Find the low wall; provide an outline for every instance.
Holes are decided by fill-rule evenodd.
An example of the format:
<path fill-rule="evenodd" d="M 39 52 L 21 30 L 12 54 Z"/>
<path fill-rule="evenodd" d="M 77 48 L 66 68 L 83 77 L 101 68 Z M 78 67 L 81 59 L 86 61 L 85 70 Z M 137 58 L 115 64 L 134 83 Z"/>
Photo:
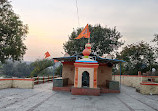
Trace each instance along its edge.
<path fill-rule="evenodd" d="M 137 76 L 133 75 L 121 75 L 121 84 L 123 84 L 127 86 L 135 87 L 139 87 L 141 82 L 142 82 L 142 77 Z M 111 78 L 116 81 L 120 81 L 120 75 L 116 75 Z"/>
<path fill-rule="evenodd" d="M 145 94 L 158 94 L 158 83 L 141 83 L 140 88 L 136 89 L 139 90 L 140 93 Z"/>
<path fill-rule="evenodd" d="M 147 76 L 131 75 L 121 75 L 121 84 L 123 84 L 127 86 L 135 87 L 137 90 L 139 92 L 143 94 L 158 94 L 158 83 L 155 82 L 158 82 L 158 76 Z M 112 79 L 116 81 L 120 81 L 120 75 L 113 75 Z"/>
<path fill-rule="evenodd" d="M 0 89 L 9 88 L 13 87 L 12 86 L 12 79 L 0 79 Z"/>
<path fill-rule="evenodd" d="M 34 79 L 23 79 L 17 78 L 19 79 L 10 78 L 6 78 L 4 79 L 0 79 L 0 89 L 9 88 L 24 88 L 33 89 L 34 87 Z"/>
<path fill-rule="evenodd" d="M 147 80 L 149 79 L 154 81 L 158 81 L 158 76 L 145 76 L 131 75 L 121 75 L 121 84 L 123 84 L 127 86 L 135 87 L 136 88 L 140 87 L 140 83 L 145 82 L 149 81 Z M 120 81 L 120 75 L 113 75 L 112 78 L 113 80 Z"/>

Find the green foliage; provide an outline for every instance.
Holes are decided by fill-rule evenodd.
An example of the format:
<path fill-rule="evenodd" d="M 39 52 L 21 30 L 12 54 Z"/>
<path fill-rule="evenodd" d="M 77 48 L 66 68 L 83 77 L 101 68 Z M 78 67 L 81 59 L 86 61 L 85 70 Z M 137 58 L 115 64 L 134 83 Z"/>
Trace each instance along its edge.
<path fill-rule="evenodd" d="M 53 69 L 51 68 L 47 68 L 41 71 L 36 75 L 40 76 L 44 76 L 53 75 Z"/>
<path fill-rule="evenodd" d="M 32 65 L 30 64 L 26 64 L 24 61 L 23 63 L 17 62 L 6 61 L 6 62 L 7 63 L 3 64 L 3 68 L 2 69 L 4 73 L 7 77 L 29 77 L 33 69 Z"/>
<path fill-rule="evenodd" d="M 101 27 L 101 25 L 97 25 L 95 26 L 89 25 L 89 29 L 91 33 L 90 36 L 90 41 L 93 46 L 92 47 L 92 51 L 96 52 L 97 54 L 101 56 L 106 53 L 109 53 L 120 47 L 120 46 L 124 44 L 123 42 L 119 41 L 118 40 L 122 37 L 120 33 L 120 32 L 117 31 L 115 27 L 113 28 Z M 76 31 L 74 30 L 69 37 L 69 40 L 65 43 L 63 45 L 65 52 L 66 52 L 71 55 L 82 52 L 84 50 L 85 46 L 85 45 L 88 41 L 88 39 L 86 38 L 82 38 L 77 40 L 73 38 L 75 38 L 81 33 L 81 29 L 84 29 L 82 28 L 78 28 Z"/>
<path fill-rule="evenodd" d="M 157 58 L 158 56 L 158 34 L 155 34 L 154 36 L 154 40 L 153 38 L 152 42 L 155 42 L 157 46 L 155 46 L 155 50 L 157 54 Z"/>
<path fill-rule="evenodd" d="M 22 60 L 24 53 L 25 55 L 26 47 L 23 42 L 24 38 L 25 39 L 27 32 L 28 34 L 28 29 L 27 25 L 23 25 L 23 22 L 22 22 L 17 14 L 15 14 L 9 1 L 7 0 L 0 0 L 0 60 L 1 62 L 5 62 L 6 59 L 18 60 Z"/>
<path fill-rule="evenodd" d="M 55 75 L 57 75 L 61 76 L 62 74 L 62 70 L 63 66 L 62 65 L 58 66 L 55 70 Z"/>
<path fill-rule="evenodd" d="M 158 34 L 153 35 L 155 36 L 153 40 L 152 41 L 152 42 L 156 42 L 158 46 Z"/>
<path fill-rule="evenodd" d="M 52 66 L 53 64 L 54 66 L 54 62 L 51 60 L 45 59 L 41 59 L 43 60 L 37 60 L 31 64 L 34 66 L 34 69 L 31 74 L 32 78 L 34 76 L 36 76 L 41 73 L 43 74 L 40 75 L 45 74 L 44 71 L 47 71 L 45 69 L 48 67 Z M 44 72 L 42 72 L 42 71 L 43 71 Z"/>
<path fill-rule="evenodd" d="M 33 69 L 33 66 L 31 64 L 29 65 L 25 63 L 20 63 L 18 64 L 17 64 L 15 69 L 15 73 L 17 76 L 18 77 L 30 77 L 30 75 Z"/>
<path fill-rule="evenodd" d="M 3 66 L 3 70 L 4 74 L 11 77 L 15 76 L 14 69 L 14 63 L 13 62 L 9 62 L 7 61 Z"/>
<path fill-rule="evenodd" d="M 126 61 L 126 62 L 123 67 L 125 71 L 124 72 L 124 73 L 129 74 L 137 74 L 138 71 L 146 72 L 147 71 L 151 71 L 151 69 L 156 63 L 155 58 L 156 60 L 155 53 L 153 47 L 152 47 L 148 44 L 142 41 L 138 44 L 134 44 L 128 45 L 125 47 L 123 49 L 120 53 L 120 55 L 117 55 L 117 58 Z"/>

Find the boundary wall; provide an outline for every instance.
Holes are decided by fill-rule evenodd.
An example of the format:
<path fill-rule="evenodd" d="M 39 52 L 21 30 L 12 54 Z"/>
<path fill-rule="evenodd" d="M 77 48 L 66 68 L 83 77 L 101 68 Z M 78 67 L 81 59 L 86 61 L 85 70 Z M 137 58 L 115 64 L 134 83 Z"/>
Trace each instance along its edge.
<path fill-rule="evenodd" d="M 0 89 L 9 88 L 20 88 L 33 89 L 34 87 L 34 79 L 29 79 L 31 78 L 27 79 L 15 78 L 2 78 L 4 79 L 0 79 Z"/>
<path fill-rule="evenodd" d="M 132 87 L 135 87 L 137 91 L 143 94 L 158 94 L 158 76 L 149 76 L 133 75 L 121 75 L 121 80 L 121 84 Z M 113 80 L 118 81 L 120 82 L 120 75 L 113 75 L 112 78 Z"/>
<path fill-rule="evenodd" d="M 158 83 L 142 82 L 144 83 L 139 83 L 141 84 L 139 89 L 138 87 L 137 89 L 138 91 L 143 94 L 150 94 L 150 95 L 154 94 L 158 94 Z"/>

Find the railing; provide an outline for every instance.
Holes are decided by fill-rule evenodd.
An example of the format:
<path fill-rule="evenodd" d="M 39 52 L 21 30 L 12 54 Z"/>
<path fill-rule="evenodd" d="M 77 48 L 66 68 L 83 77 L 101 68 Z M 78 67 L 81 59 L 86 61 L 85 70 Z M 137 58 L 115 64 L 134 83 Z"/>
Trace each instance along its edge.
<path fill-rule="evenodd" d="M 33 77 L 34 81 L 34 84 L 39 84 L 48 82 L 52 81 L 53 83 L 53 76 L 46 76 L 48 77 L 44 76 L 42 77 Z M 57 78 L 57 76 L 54 76 L 54 78 Z"/>

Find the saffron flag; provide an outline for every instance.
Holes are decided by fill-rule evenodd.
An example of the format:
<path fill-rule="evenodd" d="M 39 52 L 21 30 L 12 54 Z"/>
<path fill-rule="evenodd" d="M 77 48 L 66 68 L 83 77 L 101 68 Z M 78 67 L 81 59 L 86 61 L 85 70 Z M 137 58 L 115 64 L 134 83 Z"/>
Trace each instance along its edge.
<path fill-rule="evenodd" d="M 59 61 L 54 59 L 54 63 L 59 62 Z"/>
<path fill-rule="evenodd" d="M 88 38 L 90 38 L 90 34 L 88 26 L 88 23 L 86 26 L 78 36 L 79 37 L 74 38 L 77 39 L 79 39 L 83 37 Z"/>
<path fill-rule="evenodd" d="M 45 53 L 45 58 L 49 57 L 50 55 L 48 51 Z"/>

